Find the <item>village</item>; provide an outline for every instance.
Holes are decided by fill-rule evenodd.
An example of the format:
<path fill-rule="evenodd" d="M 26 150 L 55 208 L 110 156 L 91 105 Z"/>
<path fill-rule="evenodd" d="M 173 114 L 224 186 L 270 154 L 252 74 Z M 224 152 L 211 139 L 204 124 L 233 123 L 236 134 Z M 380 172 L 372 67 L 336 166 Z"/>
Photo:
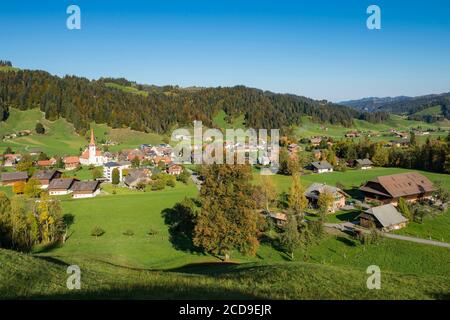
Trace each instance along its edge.
<path fill-rule="evenodd" d="M 192 165 L 178 163 L 171 145 L 165 143 L 157 145 L 143 144 L 134 149 L 125 149 L 115 153 L 103 151 L 97 146 L 93 130 L 91 130 L 89 144 L 79 156 L 73 155 L 47 157 L 37 148 L 29 148 L 29 155 L 23 156 L 10 150 L 2 156 L 2 165 L 1 182 L 3 186 L 10 186 L 15 194 L 23 193 L 26 185 L 31 184 L 53 196 L 69 196 L 74 199 L 92 198 L 102 194 L 102 184 L 111 184 L 117 188 L 126 188 L 136 190 L 160 190 L 167 186 L 174 186 L 176 180 L 187 183 L 190 177 L 200 190 L 202 178 Z M 412 203 L 419 202 L 445 210 L 448 204 L 433 197 L 438 188 L 426 177 L 415 171 L 390 175 L 379 176 L 364 183 L 358 188 L 360 198 L 356 199 L 343 190 L 343 186 L 314 182 L 309 185 L 304 194 L 308 200 L 309 213 L 317 215 L 320 198 L 326 195 L 332 199 L 325 210 L 328 215 L 341 211 L 358 211 L 352 222 L 357 226 L 369 229 L 373 227 L 386 232 L 406 227 L 408 220 L 398 209 L 399 199 Z M 319 175 L 331 173 L 335 170 L 342 170 L 342 166 L 351 170 L 371 170 L 375 165 L 369 158 L 343 160 L 334 155 L 329 163 L 329 151 L 334 141 L 324 136 L 292 142 L 284 141 L 289 161 L 298 161 L 298 157 L 306 155 L 307 161 L 301 169 L 303 175 Z M 261 214 L 281 228 L 287 222 L 287 214 L 273 210 L 264 210 Z M 247 161 L 251 152 L 257 152 L 265 148 L 252 146 L 244 148 L 240 143 L 232 144 L 224 143 L 224 149 L 244 152 Z M 273 159 L 267 154 L 257 157 L 255 168 L 260 169 L 269 166 Z M 92 175 L 92 179 L 79 179 L 75 173 L 82 168 L 88 168 Z M 345 134 L 345 138 L 358 138 L 361 134 L 357 131 L 352 131 Z M 392 134 L 400 136 L 407 142 L 408 134 L 391 130 Z M 188 141 L 190 136 L 176 136 L 176 141 Z M 389 149 L 393 144 L 383 146 Z M 25 161 L 30 164 L 24 167 Z M 33 161 L 24 157 L 32 157 Z M 415 135 L 420 133 L 415 129 Z"/>

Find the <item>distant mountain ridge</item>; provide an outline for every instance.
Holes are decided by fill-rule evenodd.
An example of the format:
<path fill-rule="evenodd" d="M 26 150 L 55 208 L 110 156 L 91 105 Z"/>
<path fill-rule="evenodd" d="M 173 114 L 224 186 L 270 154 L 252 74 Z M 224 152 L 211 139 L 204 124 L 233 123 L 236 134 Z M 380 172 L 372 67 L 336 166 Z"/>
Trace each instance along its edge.
<path fill-rule="evenodd" d="M 432 122 L 450 118 L 450 92 L 439 94 L 432 94 L 414 97 L 403 96 L 378 98 L 374 97 L 365 98 L 357 100 L 343 101 L 338 103 L 355 109 L 359 111 L 374 112 L 383 112 L 399 114 L 406 114 L 410 119 L 417 120 L 422 120 L 428 122 Z M 432 114 L 425 112 L 427 110 L 433 110 Z"/>

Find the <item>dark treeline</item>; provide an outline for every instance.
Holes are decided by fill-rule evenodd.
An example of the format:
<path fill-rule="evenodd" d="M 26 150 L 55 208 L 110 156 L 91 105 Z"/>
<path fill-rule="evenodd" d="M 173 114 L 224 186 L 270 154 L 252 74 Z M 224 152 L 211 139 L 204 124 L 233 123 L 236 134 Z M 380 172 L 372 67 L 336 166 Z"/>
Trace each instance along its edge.
<path fill-rule="evenodd" d="M 301 116 L 311 116 L 314 121 L 350 126 L 354 118 L 365 118 L 370 121 L 383 121 L 383 116 L 369 116 L 357 110 L 323 101 L 318 101 L 294 95 L 272 93 L 242 86 L 230 87 L 183 89 L 175 86 L 159 87 L 136 84 L 125 79 L 114 79 L 104 78 L 92 81 L 85 78 L 70 76 L 60 78 L 43 71 L 23 71 L 0 73 L 0 111 L 3 115 L 2 120 L 7 119 L 9 107 L 22 109 L 39 108 L 45 112 L 46 118 L 52 120 L 63 117 L 73 124 L 78 132 L 83 133 L 88 129 L 91 121 L 106 123 L 112 127 L 130 127 L 135 130 L 161 133 L 168 132 L 173 126 L 192 124 L 192 120 L 200 120 L 209 126 L 213 126 L 212 118 L 222 108 L 230 118 L 244 114 L 247 127 L 257 128 L 286 128 L 301 122 Z M 134 94 L 105 86 L 105 82 L 113 82 L 127 86 L 131 85 L 148 92 L 148 96 Z"/>

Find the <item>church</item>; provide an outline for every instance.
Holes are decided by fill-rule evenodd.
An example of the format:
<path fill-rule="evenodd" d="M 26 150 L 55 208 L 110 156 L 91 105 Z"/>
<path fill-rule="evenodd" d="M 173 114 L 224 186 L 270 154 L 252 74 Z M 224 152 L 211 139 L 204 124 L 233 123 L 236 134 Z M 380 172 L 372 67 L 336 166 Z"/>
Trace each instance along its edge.
<path fill-rule="evenodd" d="M 97 149 L 95 142 L 94 133 L 92 128 L 91 130 L 91 136 L 89 145 L 84 151 L 80 157 L 79 160 L 80 160 L 80 164 L 84 165 L 88 165 L 101 166 L 104 164 L 104 158 L 101 151 Z"/>

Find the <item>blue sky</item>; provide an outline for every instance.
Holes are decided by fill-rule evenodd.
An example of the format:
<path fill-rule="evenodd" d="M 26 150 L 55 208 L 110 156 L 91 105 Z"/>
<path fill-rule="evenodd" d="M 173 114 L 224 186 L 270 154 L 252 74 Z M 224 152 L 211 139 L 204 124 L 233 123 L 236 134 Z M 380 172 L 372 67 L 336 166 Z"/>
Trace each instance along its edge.
<path fill-rule="evenodd" d="M 8 59 L 21 68 L 45 70 L 58 75 L 73 74 L 94 79 L 102 76 L 123 77 L 142 83 L 162 85 L 169 84 L 184 86 L 231 86 L 240 84 L 278 92 L 286 92 L 335 101 L 371 96 L 417 95 L 450 91 L 450 2 L 445 0 L 409 1 L 403 0 L 279 1 L 227 0 L 159 0 L 95 1 L 71 0 L 10 1 L 2 0 L 0 8 L 0 59 Z M 366 9 L 371 4 L 379 4 L 382 14 L 382 30 L 368 30 L 366 26 Z M 82 30 L 68 30 L 66 26 L 66 9 L 72 3 L 81 7 Z"/>

